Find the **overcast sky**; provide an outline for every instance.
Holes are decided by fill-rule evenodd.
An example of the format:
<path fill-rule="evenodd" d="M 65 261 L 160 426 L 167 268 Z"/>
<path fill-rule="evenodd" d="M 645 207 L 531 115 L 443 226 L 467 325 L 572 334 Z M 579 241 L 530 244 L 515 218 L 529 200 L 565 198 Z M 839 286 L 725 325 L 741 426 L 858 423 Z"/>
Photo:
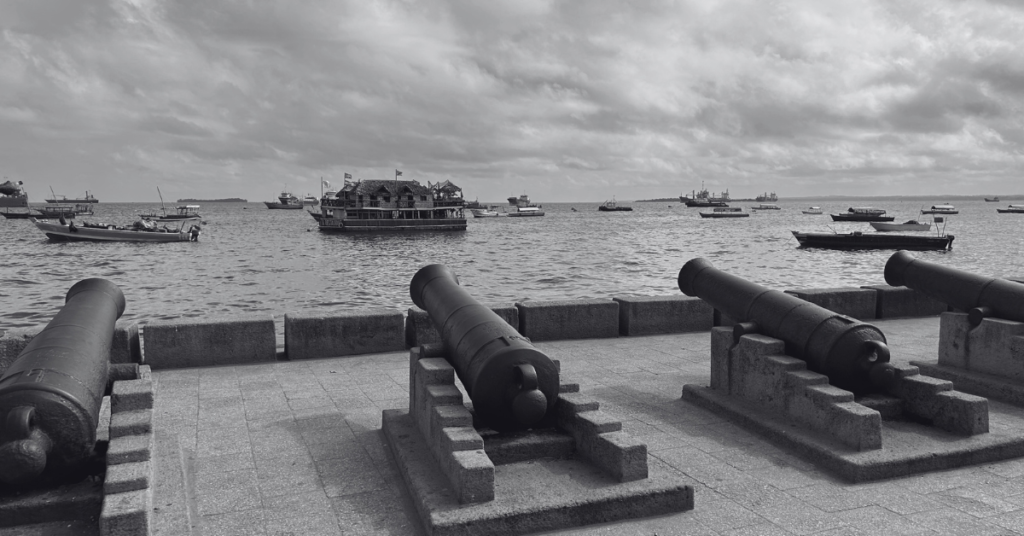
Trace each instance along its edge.
<path fill-rule="evenodd" d="M 320 176 L 338 185 L 346 172 L 365 179 L 394 179 L 394 169 L 421 182 L 449 179 L 463 187 L 466 197 L 492 201 L 527 192 L 535 201 L 600 201 L 668 197 L 705 186 L 743 198 L 773 190 L 781 196 L 1024 193 L 1024 3 L 975 1 L 610 1 L 464 0 L 444 1 L 6 0 L 0 3 L 0 175 L 24 181 L 35 202 L 54 191 L 71 196 L 90 190 L 102 201 L 153 201 L 158 185 L 166 197 L 242 197 L 254 201 L 273 199 L 284 187 L 297 194 L 318 193 Z"/>

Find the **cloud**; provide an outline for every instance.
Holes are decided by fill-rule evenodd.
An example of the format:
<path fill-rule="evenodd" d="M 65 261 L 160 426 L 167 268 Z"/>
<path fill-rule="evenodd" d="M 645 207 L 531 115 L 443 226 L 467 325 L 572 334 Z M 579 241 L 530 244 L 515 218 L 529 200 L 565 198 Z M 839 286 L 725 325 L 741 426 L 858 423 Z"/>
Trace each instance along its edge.
<path fill-rule="evenodd" d="M 329 177 L 346 172 L 373 179 L 398 166 L 420 181 L 451 179 L 475 197 L 500 199 L 510 191 L 530 190 L 534 199 L 567 200 L 666 196 L 703 181 L 741 196 L 774 189 L 784 195 L 864 192 L 857 179 L 885 193 L 884 178 L 897 176 L 908 194 L 945 176 L 952 193 L 973 191 L 974 186 L 951 180 L 965 170 L 1005 191 L 1013 191 L 1024 135 L 1019 104 L 1024 87 L 1024 57 L 1020 35 L 1024 13 L 1011 3 L 938 1 L 899 3 L 707 1 L 577 2 L 541 1 L 311 1 L 285 2 L 117 0 L 76 2 L 18 1 L 0 6 L 0 152 L 13 168 L 5 173 L 29 181 L 73 169 L 96 190 L 149 196 L 130 181 L 173 180 L 184 190 L 203 187 L 212 196 L 235 196 L 238 176 L 271 197 L 285 177 Z M 38 159 L 40 145 L 57 158 Z"/>

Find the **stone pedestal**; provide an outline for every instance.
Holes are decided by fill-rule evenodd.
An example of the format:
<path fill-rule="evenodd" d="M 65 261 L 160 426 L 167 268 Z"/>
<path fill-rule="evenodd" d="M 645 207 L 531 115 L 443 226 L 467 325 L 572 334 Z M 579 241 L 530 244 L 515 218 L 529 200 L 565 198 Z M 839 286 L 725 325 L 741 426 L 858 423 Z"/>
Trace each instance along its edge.
<path fill-rule="evenodd" d="M 410 352 L 410 410 L 384 410 L 382 428 L 428 534 L 517 534 L 684 511 L 693 509 L 693 488 L 679 483 L 684 476 L 654 459 L 649 463 L 645 446 L 621 431 L 621 424 L 600 411 L 598 403 L 579 394 L 577 384 L 563 383 L 553 414 L 544 419 L 547 427 L 514 434 L 501 434 L 474 426 L 473 414 L 456 383 L 455 371 L 435 346 L 413 348 Z"/>

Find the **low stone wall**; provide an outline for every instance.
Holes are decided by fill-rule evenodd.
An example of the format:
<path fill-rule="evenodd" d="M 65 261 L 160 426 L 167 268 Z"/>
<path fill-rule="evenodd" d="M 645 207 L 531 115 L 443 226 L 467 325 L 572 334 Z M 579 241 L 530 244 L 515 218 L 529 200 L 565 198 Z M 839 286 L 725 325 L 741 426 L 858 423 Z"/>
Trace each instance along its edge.
<path fill-rule="evenodd" d="M 245 314 L 227 318 L 162 320 L 150 322 L 141 328 L 136 321 L 118 321 L 111 348 L 111 363 L 145 363 L 156 369 L 243 364 L 288 359 L 310 359 L 395 351 L 440 342 L 439 335 L 428 314 L 414 306 L 405 314 L 385 309 L 351 312 L 288 313 L 284 317 L 284 354 L 278 355 L 274 318 L 269 314 Z M 732 326 L 734 321 L 696 297 L 670 296 L 519 302 L 513 305 L 487 304 L 496 313 L 530 340 L 538 341 L 635 336 L 710 330 L 712 326 Z M 950 309 L 944 304 L 909 288 L 878 285 L 857 288 L 805 289 L 786 291 L 828 309 L 866 321 L 903 317 L 935 316 Z M 14 328 L 0 334 L 0 373 L 13 361 L 39 330 Z"/>

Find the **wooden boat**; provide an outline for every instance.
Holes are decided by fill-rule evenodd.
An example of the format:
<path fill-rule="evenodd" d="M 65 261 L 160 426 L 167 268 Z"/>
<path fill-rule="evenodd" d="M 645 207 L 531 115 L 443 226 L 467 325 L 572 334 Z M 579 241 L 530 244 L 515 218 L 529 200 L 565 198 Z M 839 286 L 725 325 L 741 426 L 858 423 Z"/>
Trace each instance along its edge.
<path fill-rule="evenodd" d="M 180 221 L 177 228 L 159 227 L 154 222 L 137 221 L 134 225 L 125 227 L 110 225 L 84 223 L 76 226 L 73 221 L 65 224 L 49 220 L 32 218 L 32 222 L 51 240 L 56 241 L 130 242 L 193 242 L 198 240 L 201 230 L 197 220 L 193 219 Z"/>
<path fill-rule="evenodd" d="M 997 202 L 1000 200 L 998 196 L 994 197 L 990 197 L 992 198 L 986 197 L 983 199 L 987 202 Z"/>
<path fill-rule="evenodd" d="M 62 195 L 58 197 L 55 193 L 52 199 L 45 199 L 46 203 L 56 204 L 79 203 L 98 203 L 98 200 L 87 190 L 84 198 L 78 198 L 70 199 Z"/>
<path fill-rule="evenodd" d="M 285 191 L 280 194 L 278 198 L 279 202 L 264 202 L 268 209 L 285 209 L 298 210 L 303 208 L 304 204 L 302 200 L 290 193 Z"/>
<path fill-rule="evenodd" d="M 889 222 L 894 221 L 895 217 L 885 216 L 886 212 L 885 210 L 869 207 L 850 207 L 846 213 L 830 215 L 833 221 L 879 222 Z"/>
<path fill-rule="evenodd" d="M 1019 205 L 1011 204 L 1005 209 L 997 209 L 997 213 L 1024 213 L 1024 205 Z"/>
<path fill-rule="evenodd" d="M 743 209 L 738 207 L 715 207 L 709 212 L 703 211 L 699 213 L 702 218 L 732 218 L 749 217 L 749 213 L 743 212 Z"/>
<path fill-rule="evenodd" d="M 948 204 L 942 204 L 940 205 L 934 205 L 929 209 L 922 209 L 920 214 L 932 214 L 953 215 L 958 214 L 958 210 L 952 205 Z"/>
<path fill-rule="evenodd" d="M 199 219 L 201 217 L 198 211 L 201 205 L 182 205 L 176 207 L 176 212 L 173 214 L 167 214 L 165 211 L 160 214 L 140 214 L 140 218 L 162 223 L 178 221 L 186 219 Z"/>
<path fill-rule="evenodd" d="M 803 214 L 812 215 L 819 215 L 823 214 L 822 210 L 817 206 L 812 206 L 807 209 L 803 210 L 802 211 Z"/>
<path fill-rule="evenodd" d="M 776 204 L 768 203 L 763 203 L 758 205 L 750 207 L 753 210 L 778 210 L 782 209 Z"/>
<path fill-rule="evenodd" d="M 607 212 L 626 211 L 631 211 L 634 209 L 632 207 L 624 206 L 619 206 L 614 199 L 610 201 L 607 201 L 603 204 L 598 207 L 599 211 Z"/>
<path fill-rule="evenodd" d="M 921 223 L 916 220 L 908 220 L 907 222 L 896 224 L 898 223 L 880 222 L 870 222 L 871 226 L 878 231 L 883 232 L 914 231 L 928 231 L 931 227 L 931 223 Z"/>
<path fill-rule="evenodd" d="M 465 202 L 460 188 L 448 181 L 423 186 L 415 180 L 362 180 L 346 183 L 334 198 L 325 197 L 320 205 L 321 217 L 318 222 L 318 229 L 323 232 L 378 232 L 401 231 L 464 231 L 467 225 L 464 210 Z"/>
<path fill-rule="evenodd" d="M 47 205 L 35 209 L 40 213 L 39 218 L 52 219 L 58 219 L 63 216 L 66 219 L 73 219 L 80 212 L 76 211 L 76 206 L 66 205 Z M 84 214 L 92 215 L 91 208 Z M 86 205 L 77 205 L 81 207 Z"/>
<path fill-rule="evenodd" d="M 839 250 L 896 249 L 915 250 L 950 250 L 954 235 L 937 236 L 904 235 L 885 233 L 863 233 L 858 231 L 849 233 L 808 233 L 792 231 L 800 246 L 808 248 L 819 248 Z"/>

